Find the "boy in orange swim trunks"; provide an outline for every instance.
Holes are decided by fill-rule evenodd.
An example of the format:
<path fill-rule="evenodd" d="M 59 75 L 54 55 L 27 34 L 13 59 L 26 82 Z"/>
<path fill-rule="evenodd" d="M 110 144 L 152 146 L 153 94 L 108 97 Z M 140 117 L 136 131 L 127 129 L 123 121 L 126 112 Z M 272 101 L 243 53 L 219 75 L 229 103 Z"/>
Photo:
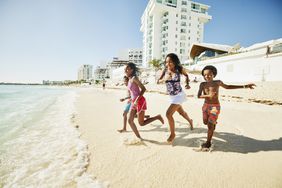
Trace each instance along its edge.
<path fill-rule="evenodd" d="M 208 126 L 207 140 L 203 145 L 202 143 L 202 148 L 210 148 L 211 144 L 211 140 L 217 123 L 218 116 L 220 112 L 220 105 L 218 97 L 219 89 L 220 86 L 226 89 L 232 89 L 247 88 L 254 89 L 255 84 L 239 85 L 228 85 L 224 84 L 221 80 L 213 80 L 214 78 L 217 74 L 217 70 L 214 66 L 208 65 L 202 70 L 202 75 L 204 78 L 206 82 L 202 82 L 199 87 L 198 94 L 198 98 L 201 98 L 206 99 L 202 108 L 203 116 L 203 123 Z"/>

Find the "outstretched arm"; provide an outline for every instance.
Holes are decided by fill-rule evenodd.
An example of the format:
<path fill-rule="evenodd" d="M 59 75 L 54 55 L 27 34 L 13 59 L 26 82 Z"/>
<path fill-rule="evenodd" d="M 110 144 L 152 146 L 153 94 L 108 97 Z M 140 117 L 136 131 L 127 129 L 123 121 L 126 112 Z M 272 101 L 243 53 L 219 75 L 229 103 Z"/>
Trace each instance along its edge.
<path fill-rule="evenodd" d="M 124 98 L 121 98 L 120 101 L 122 102 L 127 99 L 130 99 L 131 98 L 129 90 L 128 91 L 128 96 Z"/>
<path fill-rule="evenodd" d="M 219 81 L 219 86 L 220 86 L 226 89 L 238 89 L 245 88 L 254 89 L 254 88 L 256 85 L 252 83 L 244 85 L 229 85 L 225 84 L 221 81 Z"/>
<path fill-rule="evenodd" d="M 157 81 L 157 84 L 161 83 L 160 82 L 160 80 L 162 80 L 165 74 L 165 69 L 164 69 L 161 74 L 161 75 Z"/>
<path fill-rule="evenodd" d="M 188 74 L 184 68 L 182 69 L 182 73 L 185 77 L 185 87 L 186 89 L 190 89 L 191 88 L 189 84 L 190 80 Z"/>

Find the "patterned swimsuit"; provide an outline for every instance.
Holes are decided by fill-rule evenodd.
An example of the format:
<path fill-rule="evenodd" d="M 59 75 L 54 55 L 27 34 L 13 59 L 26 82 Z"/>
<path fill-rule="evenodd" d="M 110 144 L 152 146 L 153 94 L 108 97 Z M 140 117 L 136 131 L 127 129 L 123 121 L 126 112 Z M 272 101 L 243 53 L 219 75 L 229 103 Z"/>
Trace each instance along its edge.
<path fill-rule="evenodd" d="M 177 70 L 177 72 L 175 72 L 175 76 L 170 80 L 166 80 L 167 91 L 169 95 L 175 95 L 179 94 L 182 90 L 182 88 L 180 82 L 180 74 Z"/>

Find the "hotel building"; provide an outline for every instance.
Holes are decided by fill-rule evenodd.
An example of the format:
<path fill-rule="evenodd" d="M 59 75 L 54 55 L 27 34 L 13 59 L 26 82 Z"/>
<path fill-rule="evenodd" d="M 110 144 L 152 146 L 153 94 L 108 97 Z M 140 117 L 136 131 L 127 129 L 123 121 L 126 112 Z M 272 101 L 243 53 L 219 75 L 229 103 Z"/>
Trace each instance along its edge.
<path fill-rule="evenodd" d="M 140 29 L 143 33 L 143 66 L 148 67 L 148 62 L 154 59 L 159 59 L 164 60 L 167 53 L 176 53 L 182 62 L 188 59 L 189 50 L 193 43 L 199 43 L 203 42 L 204 28 L 204 24 L 211 20 L 211 16 L 208 13 L 209 6 L 188 0 L 150 0 L 141 18 L 141 27 Z"/>
<path fill-rule="evenodd" d="M 119 58 L 117 59 L 122 60 L 123 60 L 134 63 L 138 66 L 142 66 L 143 54 L 142 49 L 138 49 L 139 48 L 135 49 L 128 49 L 124 50 L 119 53 Z"/>
<path fill-rule="evenodd" d="M 78 80 L 88 80 L 92 79 L 92 75 L 93 67 L 92 65 L 83 65 L 79 68 L 78 73 Z"/>

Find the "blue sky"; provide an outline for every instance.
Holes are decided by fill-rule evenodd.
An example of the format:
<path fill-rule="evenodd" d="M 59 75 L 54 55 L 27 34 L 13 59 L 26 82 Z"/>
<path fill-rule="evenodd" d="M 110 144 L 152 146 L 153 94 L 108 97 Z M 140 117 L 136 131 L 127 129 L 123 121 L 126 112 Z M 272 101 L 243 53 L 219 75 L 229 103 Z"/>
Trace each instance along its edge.
<path fill-rule="evenodd" d="M 118 55 L 119 51 L 126 48 L 142 48 L 142 34 L 140 31 L 140 19 L 148 1 L 146 0 L 107 0 L 107 2 L 94 0 L 0 0 L 0 82 L 40 82 L 43 80 L 65 80 L 69 79 L 74 80 L 77 78 L 77 70 L 81 64 L 91 64 L 95 66 Z M 209 13 L 213 18 L 210 23 L 206 24 L 205 31 L 204 42 L 224 44 L 232 45 L 238 42 L 243 46 L 248 46 L 252 44 L 282 37 L 282 14 L 280 10 L 282 7 L 282 3 L 277 0 L 252 0 L 248 1 L 244 0 L 229 1 L 223 0 L 199 0 L 195 2 L 207 4 L 211 6 Z"/>

